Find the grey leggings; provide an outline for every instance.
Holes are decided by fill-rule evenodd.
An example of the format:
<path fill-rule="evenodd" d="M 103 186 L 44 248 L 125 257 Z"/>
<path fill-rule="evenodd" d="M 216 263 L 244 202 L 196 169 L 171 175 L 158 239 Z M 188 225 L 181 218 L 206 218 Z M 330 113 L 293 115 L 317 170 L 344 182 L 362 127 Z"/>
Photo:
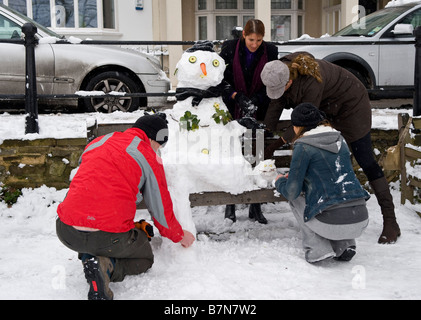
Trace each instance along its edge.
<path fill-rule="evenodd" d="M 368 224 L 368 215 L 366 220 L 350 225 L 330 225 L 324 224 L 327 234 L 322 234 L 325 232 L 320 232 L 323 228 L 323 224 L 314 220 L 314 228 L 312 228 L 313 224 L 311 222 L 307 223 L 304 222 L 304 212 L 306 205 L 305 198 L 301 196 L 294 200 L 289 202 L 293 213 L 299 225 L 303 235 L 303 247 L 305 251 L 306 260 L 311 263 L 334 257 L 340 257 L 344 252 L 348 248 L 356 245 L 355 238 L 359 237 L 367 226 Z M 337 236 L 340 233 L 344 234 L 345 239 Z M 366 210 L 365 205 L 362 209 Z"/>

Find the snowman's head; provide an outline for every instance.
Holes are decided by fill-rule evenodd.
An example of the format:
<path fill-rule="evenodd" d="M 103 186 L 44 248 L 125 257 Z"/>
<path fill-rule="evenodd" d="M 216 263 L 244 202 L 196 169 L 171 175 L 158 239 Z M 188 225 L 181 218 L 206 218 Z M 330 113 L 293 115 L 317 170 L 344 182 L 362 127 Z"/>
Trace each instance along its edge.
<path fill-rule="evenodd" d="M 216 53 L 212 51 L 194 50 L 187 50 L 182 56 L 177 65 L 176 75 L 179 82 L 177 87 L 183 88 L 187 87 L 205 90 L 213 86 L 220 84 L 223 80 L 226 67 L 225 61 Z"/>

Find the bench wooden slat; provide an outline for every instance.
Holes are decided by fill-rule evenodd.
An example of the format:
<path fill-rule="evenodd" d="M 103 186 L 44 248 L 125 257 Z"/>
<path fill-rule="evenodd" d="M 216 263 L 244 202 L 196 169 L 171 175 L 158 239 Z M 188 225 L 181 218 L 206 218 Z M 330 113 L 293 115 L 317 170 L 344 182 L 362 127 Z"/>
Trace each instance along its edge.
<path fill-rule="evenodd" d="M 419 159 L 421 159 L 421 151 L 416 150 L 408 147 L 405 147 L 405 156 L 414 160 Z"/>
<path fill-rule="evenodd" d="M 421 181 L 420 181 L 417 179 L 411 176 L 408 177 L 409 183 L 410 185 L 417 188 L 421 188 Z"/>
<path fill-rule="evenodd" d="M 283 196 L 276 197 L 274 193 L 274 189 L 259 189 L 261 190 L 256 190 L 237 195 L 230 194 L 225 192 L 209 192 L 197 194 L 191 194 L 190 197 L 191 207 L 217 206 L 221 205 L 232 204 L 242 204 L 265 203 L 274 203 L 287 201 Z M 141 202 L 137 207 L 138 210 L 146 209 L 144 202 Z"/>

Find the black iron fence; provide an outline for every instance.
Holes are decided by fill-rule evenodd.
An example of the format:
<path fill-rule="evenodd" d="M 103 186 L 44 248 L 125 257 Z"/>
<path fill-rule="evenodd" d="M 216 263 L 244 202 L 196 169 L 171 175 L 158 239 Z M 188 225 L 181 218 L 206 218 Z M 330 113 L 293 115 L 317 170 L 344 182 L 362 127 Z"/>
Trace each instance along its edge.
<path fill-rule="evenodd" d="M 25 99 L 26 122 L 25 133 L 39 133 L 38 122 L 38 99 L 81 99 L 99 97 L 95 94 L 91 94 L 87 93 L 83 95 L 73 94 L 41 95 L 37 95 L 37 88 L 35 64 L 35 48 L 38 44 L 38 40 L 35 36 L 37 29 L 33 24 L 28 23 L 22 26 L 22 31 L 25 36 L 24 39 L 10 39 L 0 40 L 1 43 L 11 43 L 24 45 L 26 49 L 26 83 L 24 95 L 0 95 L 0 100 L 20 100 Z M 421 27 L 418 27 L 414 32 L 416 39 L 415 43 L 416 51 L 415 82 L 414 105 L 414 116 L 421 116 Z M 108 45 L 131 46 L 162 46 L 179 45 L 186 46 L 195 44 L 195 41 L 115 41 L 93 40 L 84 40 L 79 44 L 92 45 Z M 174 96 L 174 93 L 162 92 L 164 93 L 127 93 L 124 97 L 141 97 Z M 56 40 L 60 44 L 73 44 L 66 40 Z M 223 41 L 214 41 L 214 45 L 220 45 Z M 108 94 L 105 94 L 100 97 L 112 96 Z M 279 43 L 273 43 L 276 45 L 282 45 Z"/>

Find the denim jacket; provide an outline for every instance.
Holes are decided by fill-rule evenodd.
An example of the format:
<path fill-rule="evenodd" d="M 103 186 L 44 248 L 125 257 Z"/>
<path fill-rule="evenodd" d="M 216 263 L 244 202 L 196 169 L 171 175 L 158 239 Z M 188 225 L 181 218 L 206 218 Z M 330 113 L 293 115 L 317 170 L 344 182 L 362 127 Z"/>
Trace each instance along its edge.
<path fill-rule="evenodd" d="M 305 223 L 317 215 L 332 206 L 358 199 L 364 199 L 368 200 L 370 196 L 362 187 L 353 170 L 349 149 L 344 139 L 339 132 L 329 127 L 321 126 L 311 131 L 295 142 L 293 155 L 289 174 L 288 178 L 281 178 L 277 180 L 275 184 L 277 191 L 281 193 L 285 198 L 291 201 L 297 199 L 301 193 L 305 193 L 306 203 L 306 208 L 304 214 Z"/>

